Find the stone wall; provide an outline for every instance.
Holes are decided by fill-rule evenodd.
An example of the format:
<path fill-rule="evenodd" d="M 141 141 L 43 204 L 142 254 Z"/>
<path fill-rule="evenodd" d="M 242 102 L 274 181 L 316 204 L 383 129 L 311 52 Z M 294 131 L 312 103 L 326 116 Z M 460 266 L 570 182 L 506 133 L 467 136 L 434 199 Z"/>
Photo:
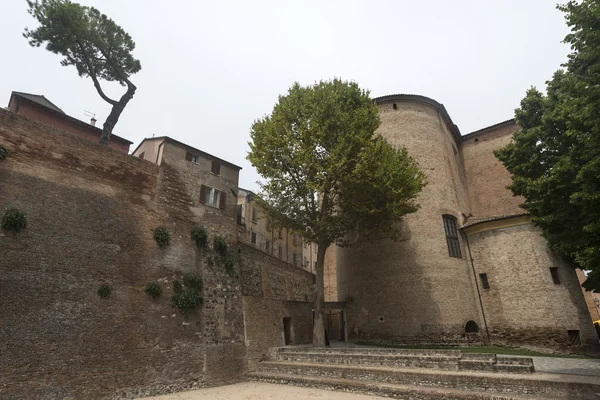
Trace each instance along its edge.
<path fill-rule="evenodd" d="M 160 167 L 16 115 L 0 110 L 0 143 L 9 150 L 8 158 L 0 162 L 0 211 L 15 206 L 27 213 L 28 227 L 20 233 L 0 232 L 0 363 L 0 397 L 4 399 L 106 398 L 165 392 L 238 380 L 246 371 L 240 271 L 238 266 L 230 276 L 216 263 L 208 262 L 212 252 L 201 253 L 192 243 L 189 236 L 192 226 L 202 224 L 205 215 L 195 213 L 186 202 L 183 186 L 187 180 L 174 168 Z M 187 271 L 201 275 L 204 281 L 204 304 L 195 312 L 185 315 L 170 306 L 172 281 Z M 152 230 L 161 224 L 171 231 L 171 244 L 161 250 L 153 240 Z M 143 291 L 147 282 L 159 282 L 164 291 L 161 299 L 154 301 Z M 233 220 L 235 205 L 231 204 L 232 214 L 221 220 L 225 230 L 220 232 L 216 216 L 211 217 L 217 234 L 228 234 L 229 219 Z M 114 289 L 106 300 L 97 296 L 98 287 L 106 281 Z M 177 199 L 182 205 L 165 206 L 169 199 Z"/>
<path fill-rule="evenodd" d="M 570 349 L 568 330 L 580 330 L 582 345 L 597 345 L 597 339 L 574 268 L 566 263 L 549 249 L 539 230 L 528 223 L 522 225 L 494 229 L 472 234 L 468 237 L 476 275 L 486 273 L 490 288 L 485 290 L 479 282 L 483 304 L 490 333 L 492 344 L 499 345 L 560 349 Z M 558 267 L 559 284 L 554 283 L 549 267 Z"/>

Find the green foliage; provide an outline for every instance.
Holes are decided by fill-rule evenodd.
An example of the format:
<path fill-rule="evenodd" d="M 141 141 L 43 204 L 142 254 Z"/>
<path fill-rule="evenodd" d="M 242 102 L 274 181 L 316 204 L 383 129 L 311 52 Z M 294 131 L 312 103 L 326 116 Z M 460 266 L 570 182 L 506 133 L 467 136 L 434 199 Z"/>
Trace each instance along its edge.
<path fill-rule="evenodd" d="M 35 29 L 25 29 L 24 36 L 29 42 L 31 46 L 38 47 L 45 44 L 47 50 L 64 57 L 60 64 L 64 66 L 74 65 L 81 77 L 90 77 L 101 98 L 113 106 L 104 126 L 101 143 L 105 143 L 124 108 L 135 92 L 136 88 L 128 78 L 141 70 L 141 62 L 132 56 L 135 44 L 130 35 L 111 19 L 93 7 L 84 6 L 67 0 L 28 0 L 29 12 L 41 25 Z M 123 86 L 127 85 L 127 92 L 118 101 L 110 98 L 102 91 L 99 79 L 118 82 Z"/>
<path fill-rule="evenodd" d="M 220 236 L 216 235 L 215 235 L 213 239 L 213 248 L 216 252 L 222 256 L 226 256 L 227 254 L 227 244 L 224 238 Z"/>
<path fill-rule="evenodd" d="M 523 196 L 526 202 L 521 206 L 531 214 L 533 223 L 541 228 L 552 249 L 581 268 L 592 270 L 583 286 L 587 289 L 600 289 L 600 24 L 600 8 L 595 0 L 584 0 L 580 2 L 571 1 L 557 8 L 566 13 L 567 24 L 571 27 L 571 33 L 564 38 L 573 51 L 563 69 L 556 72 L 548 83 L 546 95 L 534 88 L 530 89 L 516 111 L 516 119 L 522 129 L 514 135 L 511 143 L 495 153 L 511 174 L 513 182 L 509 187 L 515 195 Z"/>
<path fill-rule="evenodd" d="M 4 160 L 8 155 L 8 151 L 7 150 L 4 146 L 0 145 L 0 160 Z"/>
<path fill-rule="evenodd" d="M 110 284 L 106 283 L 105 283 L 101 285 L 100 286 L 97 291 L 98 295 L 102 298 L 108 298 L 112 291 L 112 287 Z"/>
<path fill-rule="evenodd" d="M 183 277 L 183 285 L 177 279 L 173 283 L 174 295 L 173 293 L 171 300 L 172 306 L 177 308 L 183 312 L 188 312 L 194 310 L 200 303 L 201 305 L 203 299 L 202 294 L 203 283 L 201 277 L 196 274 L 186 273 Z"/>
<path fill-rule="evenodd" d="M 156 300 L 160 297 L 162 293 L 162 289 L 160 285 L 155 282 L 151 282 L 147 284 L 145 288 L 145 292 L 149 295 L 155 300 Z"/>
<path fill-rule="evenodd" d="M 208 245 L 208 233 L 204 228 L 194 227 L 191 232 L 191 239 L 196 243 L 197 247 L 202 248 L 206 248 Z"/>
<path fill-rule="evenodd" d="M 380 122 L 377 108 L 367 91 L 361 90 L 356 83 L 336 79 L 305 87 L 295 83 L 285 96 L 280 96 L 272 114 L 254 122 L 251 131 L 252 142 L 248 158 L 266 181 L 262 186 L 262 192 L 257 201 L 267 211 L 268 217 L 278 225 L 299 233 L 308 241 L 327 247 L 332 243 L 350 245 L 343 239 L 349 231 L 357 231 L 372 239 L 384 236 L 394 239 L 398 237 L 397 224 L 403 215 L 416 211 L 418 207 L 414 200 L 426 181 L 424 175 L 405 149 L 396 150 L 375 132 Z"/>
<path fill-rule="evenodd" d="M 167 228 L 163 227 L 158 227 L 153 231 L 153 235 L 155 240 L 160 247 L 163 247 L 168 246 L 170 239 L 170 234 Z"/>
<path fill-rule="evenodd" d="M 18 209 L 14 208 L 10 208 L 5 211 L 2 218 L 1 225 L 3 229 L 15 232 L 19 232 L 20 230 L 25 229 L 27 225 L 27 221 L 26 216 L 23 212 Z"/>

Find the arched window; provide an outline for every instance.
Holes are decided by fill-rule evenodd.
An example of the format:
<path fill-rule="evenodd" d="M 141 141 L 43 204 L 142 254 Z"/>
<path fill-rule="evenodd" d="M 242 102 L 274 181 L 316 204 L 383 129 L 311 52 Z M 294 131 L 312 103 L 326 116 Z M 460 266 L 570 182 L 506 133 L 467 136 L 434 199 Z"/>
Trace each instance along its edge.
<path fill-rule="evenodd" d="M 458 236 L 457 225 L 456 221 L 457 221 L 456 217 L 449 215 L 443 215 L 443 220 L 447 243 L 450 257 L 462 258 Z"/>
<path fill-rule="evenodd" d="M 479 328 L 477 323 L 476 322 L 471 320 L 472 321 L 468 321 L 465 327 L 465 332 L 468 333 L 477 333 L 479 332 Z"/>

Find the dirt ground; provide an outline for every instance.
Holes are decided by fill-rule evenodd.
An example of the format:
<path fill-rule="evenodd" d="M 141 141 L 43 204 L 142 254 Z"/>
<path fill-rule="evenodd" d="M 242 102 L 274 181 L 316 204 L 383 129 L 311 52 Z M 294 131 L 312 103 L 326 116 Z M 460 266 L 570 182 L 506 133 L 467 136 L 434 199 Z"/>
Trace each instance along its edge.
<path fill-rule="evenodd" d="M 267 399 L 278 400 L 381 400 L 381 397 L 370 396 L 357 394 L 291 386 L 257 382 L 246 382 L 237 384 L 204 389 L 161 396 L 145 398 L 140 400 L 263 400 Z"/>

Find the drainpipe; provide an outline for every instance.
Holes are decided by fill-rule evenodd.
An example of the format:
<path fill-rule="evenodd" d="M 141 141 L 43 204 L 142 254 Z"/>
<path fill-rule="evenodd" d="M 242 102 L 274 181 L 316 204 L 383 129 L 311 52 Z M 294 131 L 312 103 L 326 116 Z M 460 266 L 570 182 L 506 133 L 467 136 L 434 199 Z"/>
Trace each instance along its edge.
<path fill-rule="evenodd" d="M 484 324 L 485 331 L 484 344 L 489 346 L 491 343 L 488 326 L 481 295 L 481 293 L 478 282 L 474 264 L 474 260 L 472 256 L 469 241 L 467 235 L 463 232 L 464 239 L 467 245 L 469 256 L 470 261 L 475 282 L 477 290 L 478 298 Z"/>

